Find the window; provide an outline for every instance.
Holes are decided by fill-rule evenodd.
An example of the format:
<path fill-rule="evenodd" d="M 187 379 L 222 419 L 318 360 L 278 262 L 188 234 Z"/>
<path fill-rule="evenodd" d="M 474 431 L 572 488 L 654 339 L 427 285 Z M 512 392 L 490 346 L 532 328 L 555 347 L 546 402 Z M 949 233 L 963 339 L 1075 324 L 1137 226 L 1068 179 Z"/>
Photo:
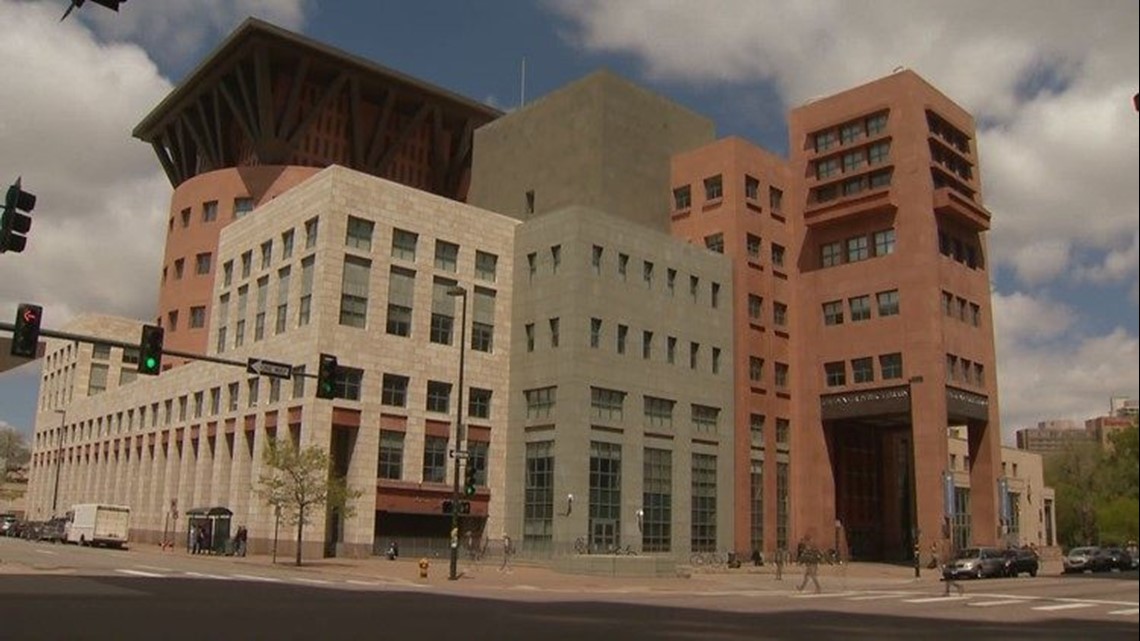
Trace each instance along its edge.
<path fill-rule="evenodd" d="M 714 309 L 719 308 L 720 287 L 719 283 L 712 282 L 710 286 L 710 306 Z"/>
<path fill-rule="evenodd" d="M 856 358 L 851 361 L 852 368 L 853 382 L 857 384 L 862 383 L 869 383 L 874 381 L 874 376 L 873 359 L 868 356 L 863 358 Z"/>
<path fill-rule="evenodd" d="M 786 388 L 788 384 L 789 366 L 788 364 L 776 362 L 774 374 L 775 386 L 778 388 Z"/>
<path fill-rule="evenodd" d="M 362 369 L 342 366 L 339 367 L 339 373 L 336 380 L 336 397 L 344 399 L 357 401 L 361 400 L 361 392 L 363 385 L 363 377 L 364 373 Z"/>
<path fill-rule="evenodd" d="M 314 217 L 306 221 L 304 225 L 305 237 L 305 249 L 307 250 L 314 249 L 317 245 L 319 226 L 319 218 Z"/>
<path fill-rule="evenodd" d="M 555 245 L 550 247 L 550 251 L 552 263 L 552 271 L 556 274 L 561 262 L 561 245 Z"/>
<path fill-rule="evenodd" d="M 399 336 L 409 336 L 411 327 L 415 272 L 392 266 L 390 274 L 388 297 L 389 301 L 386 328 L 388 334 Z"/>
<path fill-rule="evenodd" d="M 591 264 L 596 274 L 601 274 L 601 269 L 602 259 L 604 251 L 603 247 L 596 245 L 592 246 L 592 253 Z"/>
<path fill-rule="evenodd" d="M 457 269 L 459 246 L 456 244 L 440 240 L 435 241 L 435 253 L 434 264 L 437 269 L 444 271 L 455 273 Z"/>
<path fill-rule="evenodd" d="M 762 312 L 763 298 L 754 294 L 748 294 L 748 315 L 751 320 L 759 322 L 762 317 Z"/>
<path fill-rule="evenodd" d="M 889 141 L 881 141 L 871 145 L 868 150 L 868 164 L 875 165 L 883 163 L 887 161 L 889 157 L 890 145 Z"/>
<path fill-rule="evenodd" d="M 883 112 L 866 118 L 865 123 L 868 136 L 872 136 L 880 133 L 884 131 L 887 123 L 887 113 Z"/>
<path fill-rule="evenodd" d="M 866 236 L 859 236 L 847 239 L 846 243 L 847 249 L 847 262 L 856 262 L 866 260 L 869 256 L 868 240 Z"/>
<path fill-rule="evenodd" d="M 182 279 L 184 270 L 184 259 L 180 258 L 174 261 L 175 273 L 175 278 L 179 280 Z"/>
<path fill-rule="evenodd" d="M 260 264 L 260 269 L 264 270 L 270 268 L 272 261 L 272 240 L 263 242 L 260 246 L 260 255 L 261 259 Z"/>
<path fill-rule="evenodd" d="M 643 489 L 641 526 L 641 546 L 643 552 L 669 552 L 671 548 L 672 506 L 672 453 L 669 449 L 645 448 L 643 466 Z"/>
<path fill-rule="evenodd" d="M 691 190 L 689 184 L 673 189 L 674 204 L 675 210 L 681 211 L 689 209 L 691 206 Z"/>
<path fill-rule="evenodd" d="M 857 171 L 865 165 L 865 155 L 863 150 L 856 150 L 844 154 L 842 158 L 844 173 L 852 173 Z"/>
<path fill-rule="evenodd" d="M 385 405 L 399 407 L 406 407 L 409 378 L 405 376 L 385 373 L 382 379 L 381 403 Z"/>
<path fill-rule="evenodd" d="M 968 303 L 965 298 L 957 297 L 956 300 L 956 313 L 958 320 L 965 322 L 967 321 L 967 315 Z"/>
<path fill-rule="evenodd" d="M 817 133 L 813 136 L 814 148 L 816 153 L 828 150 L 838 145 L 838 135 L 836 130 L 832 129 Z"/>
<path fill-rule="evenodd" d="M 884 354 L 879 357 L 881 377 L 885 380 L 902 378 L 903 374 L 901 353 Z"/>
<path fill-rule="evenodd" d="M 757 383 L 762 382 L 763 376 L 764 359 L 756 356 L 749 356 L 749 380 Z"/>
<path fill-rule="evenodd" d="M 240 258 L 241 262 L 241 278 L 246 279 L 250 277 L 252 269 L 252 251 L 247 251 L 242 254 Z"/>
<path fill-rule="evenodd" d="M 202 218 L 203 222 L 211 222 L 216 221 L 218 209 L 218 201 L 209 201 L 204 203 L 203 204 L 203 214 Z"/>
<path fill-rule="evenodd" d="M 450 289 L 456 285 L 455 281 L 438 277 L 433 280 L 432 299 L 432 308 L 429 339 L 432 343 L 447 345 L 451 345 L 455 321 L 455 298 L 448 293 Z"/>
<path fill-rule="evenodd" d="M 619 324 L 617 328 L 617 332 L 616 339 L 617 337 L 616 350 L 618 354 L 624 354 L 626 350 L 627 337 L 628 333 L 628 326 Z"/>
<path fill-rule="evenodd" d="M 690 294 L 694 302 L 696 302 L 698 298 L 699 286 L 699 277 L 694 275 L 690 277 Z"/>
<path fill-rule="evenodd" d="M 957 356 L 949 354 L 945 355 L 945 373 L 947 380 L 956 381 L 959 379 L 959 373 L 958 364 L 959 360 Z"/>
<path fill-rule="evenodd" d="M 944 316 L 951 317 L 953 309 L 953 294 L 944 290 L 943 290 L 940 297 L 941 303 L 941 309 Z"/>
<path fill-rule="evenodd" d="M 529 275 L 532 279 L 536 273 L 537 269 L 537 254 L 534 252 L 532 252 L 527 254 L 528 271 Z"/>
<path fill-rule="evenodd" d="M 260 378 L 251 378 L 247 380 L 247 404 L 249 408 L 256 408 L 258 404 L 258 400 L 260 387 Z M 180 420 L 185 420 L 185 416 L 186 404 L 185 406 L 186 397 L 180 397 Z"/>
<path fill-rule="evenodd" d="M 691 535 L 691 552 L 717 552 L 717 476 L 716 457 L 712 455 L 693 453 L 691 461 Z"/>
<path fill-rule="evenodd" d="M 371 261 L 347 254 L 344 259 L 339 320 L 340 325 L 364 329 L 367 323 L 368 293 L 369 295 Z M 259 287 L 259 302 L 261 297 L 261 291 Z"/>
<path fill-rule="evenodd" d="M 239 197 L 234 199 L 234 218 L 235 220 L 243 218 L 246 215 L 253 210 L 254 204 L 253 199 L 248 197 Z"/>
<path fill-rule="evenodd" d="M 671 364 L 675 364 L 677 338 L 670 335 L 667 339 L 667 363 Z"/>
<path fill-rule="evenodd" d="M 704 179 L 705 199 L 709 201 L 720 199 L 723 195 L 723 189 L 722 178 L 720 174 Z"/>
<path fill-rule="evenodd" d="M 823 180 L 838 175 L 840 171 L 840 159 L 838 156 L 816 161 L 815 166 L 815 174 L 817 180 Z"/>
<path fill-rule="evenodd" d="M 629 258 L 628 254 L 619 253 L 618 268 L 618 272 L 624 281 L 627 274 Z"/>
<path fill-rule="evenodd" d="M 426 410 L 439 413 L 448 413 L 451 389 L 451 384 L 446 382 L 432 381 L 428 380 L 427 389 Z"/>
<path fill-rule="evenodd" d="M 472 387 L 469 391 L 468 413 L 470 417 L 484 419 L 490 419 L 491 413 L 492 390 Z"/>
<path fill-rule="evenodd" d="M 240 387 L 238 382 L 232 382 L 227 385 L 227 411 L 232 412 L 238 410 L 239 398 L 239 391 Z M 166 404 L 166 410 L 167 424 L 170 424 L 170 419 L 172 411 L 172 406 L 169 399 Z"/>
<path fill-rule="evenodd" d="M 970 303 L 970 324 L 975 327 L 979 327 L 981 322 L 981 317 L 980 306 L 974 303 Z"/>
<path fill-rule="evenodd" d="M 771 258 L 772 264 L 776 267 L 784 267 L 785 248 L 779 244 L 771 243 Z"/>
<path fill-rule="evenodd" d="M 93 396 L 103 392 L 107 389 L 107 381 L 109 368 L 108 364 L 92 363 L 90 367 L 88 390 L 88 395 Z"/>
<path fill-rule="evenodd" d="M 973 365 L 974 371 L 974 381 L 976 385 L 983 386 L 986 384 L 985 375 L 985 369 L 982 363 L 975 362 Z"/>
<path fill-rule="evenodd" d="M 899 300 L 899 295 L 898 290 L 890 290 L 883 292 L 876 293 L 876 297 L 878 306 L 878 315 L 881 317 L 896 315 L 900 313 Z"/>
<path fill-rule="evenodd" d="M 410 262 L 415 261 L 418 236 L 416 233 L 400 229 L 394 229 L 393 233 L 391 253 L 391 257 L 397 259 Z"/>
<path fill-rule="evenodd" d="M 868 320 L 871 318 L 871 305 L 870 296 L 865 295 L 861 296 L 853 297 L 848 300 L 850 310 L 851 318 L 853 322 Z"/>
<path fill-rule="evenodd" d="M 527 190 L 525 193 L 525 209 L 526 213 L 531 214 L 535 213 L 535 194 L 534 190 Z"/>
<path fill-rule="evenodd" d="M 746 251 L 749 259 L 760 260 L 761 248 L 761 238 L 752 234 L 746 234 Z"/>
<path fill-rule="evenodd" d="M 787 325 L 787 305 L 776 301 L 773 305 L 773 324 L 779 327 L 783 327 Z"/>
<path fill-rule="evenodd" d="M 769 192 L 769 202 L 770 208 L 773 213 L 779 213 L 782 208 L 782 199 L 783 191 L 774 187 L 770 187 Z"/>
<path fill-rule="evenodd" d="M 669 268 L 667 270 L 667 278 L 666 289 L 671 297 L 675 292 L 676 277 L 677 273 L 675 269 Z"/>
<path fill-rule="evenodd" d="M 294 231 L 291 229 L 282 233 L 281 237 L 282 249 L 282 259 L 288 259 L 292 257 L 294 245 Z"/>
<path fill-rule="evenodd" d="M 846 384 L 846 367 L 843 361 L 824 363 L 825 370 L 826 386 L 833 387 L 842 386 Z"/>
<path fill-rule="evenodd" d="M 825 322 L 825 326 L 843 325 L 843 320 L 844 314 L 842 301 L 831 301 L 822 304 L 824 318 Z"/>
<path fill-rule="evenodd" d="M 790 420 L 783 418 L 777 418 L 775 422 L 777 448 L 786 450 L 790 442 Z"/>
<path fill-rule="evenodd" d="M 556 348 L 559 346 L 560 338 L 560 319 L 556 317 L 557 318 L 550 318 L 549 320 L 550 338 L 551 348 Z"/>
<path fill-rule="evenodd" d="M 189 227 L 191 215 L 191 208 L 184 208 L 180 213 L 181 227 L 185 229 Z"/>
<path fill-rule="evenodd" d="M 476 486 L 486 487 L 488 483 L 489 443 L 485 441 L 469 441 L 467 445 L 468 455 L 467 465 L 470 465 L 474 471 L 474 481 Z"/>
<path fill-rule="evenodd" d="M 722 233 L 718 233 L 709 235 L 704 238 L 706 248 L 717 253 L 724 253 L 724 238 Z"/>
<path fill-rule="evenodd" d="M 312 293 L 314 274 L 314 266 L 315 262 L 313 256 L 309 256 L 301 260 L 302 275 L 301 273 L 301 287 L 298 311 L 298 327 L 309 325 L 311 314 Z"/>
<path fill-rule="evenodd" d="M 423 482 L 430 483 L 443 483 L 446 478 L 448 440 L 446 437 L 426 436 L 424 445 L 423 464 Z"/>
<path fill-rule="evenodd" d="M 864 129 L 864 125 L 862 121 L 852 123 L 848 123 L 842 126 L 840 130 L 840 137 L 842 144 L 846 145 L 851 143 L 863 136 Z"/>
<path fill-rule="evenodd" d="M 874 234 L 875 256 L 885 256 L 894 253 L 895 247 L 896 237 L 894 228 L 873 233 Z"/>
<path fill-rule="evenodd" d="M 495 283 L 497 276 L 497 255 L 490 253 L 477 250 L 475 256 L 475 279 Z"/>
<path fill-rule="evenodd" d="M 405 436 L 403 432 L 388 430 L 381 430 L 377 475 L 379 479 L 398 480 L 402 479 L 402 465 Z"/>
<path fill-rule="evenodd" d="M 647 425 L 654 427 L 669 428 L 673 427 L 673 409 L 676 401 L 668 399 L 649 396 L 644 396 L 644 414 Z"/>
<path fill-rule="evenodd" d="M 591 387 L 591 417 L 597 419 L 609 422 L 619 422 L 623 420 L 623 409 L 626 393 L 622 391 L 595 387 Z"/>
<path fill-rule="evenodd" d="M 714 375 L 720 373 L 721 361 L 721 349 L 717 347 L 713 347 L 711 353 L 712 358 L 711 363 L 711 370 Z"/>
<path fill-rule="evenodd" d="M 282 334 L 286 329 L 288 313 L 288 306 L 289 288 L 291 273 L 291 269 L 288 265 L 278 270 L 278 291 L 275 324 L 275 334 Z"/>
<path fill-rule="evenodd" d="M 617 545 L 623 511 L 621 496 L 621 459 L 622 449 L 620 444 L 591 441 L 589 453 L 589 496 L 588 509 L 591 528 L 590 546 L 604 550 Z M 613 525 L 613 535 L 599 535 L 601 528 L 597 526 L 597 521 L 604 521 Z"/>
<path fill-rule="evenodd" d="M 372 247 L 372 239 L 374 228 L 374 222 L 351 216 L 349 216 L 347 221 L 346 230 L 346 239 L 345 243 L 346 247 L 359 250 L 365 252 L 370 252 Z"/>
<path fill-rule="evenodd" d="M 690 369 L 697 369 L 700 349 L 700 344 L 696 342 L 690 342 L 690 354 L 689 363 Z"/>
<path fill-rule="evenodd" d="M 529 323 L 525 325 L 526 349 L 527 352 L 534 352 L 535 336 L 535 328 L 533 323 Z"/>
<path fill-rule="evenodd" d="M 745 174 L 744 188 L 745 194 L 745 198 L 749 200 L 755 201 L 759 199 L 760 181 L 756 178 Z"/>
<path fill-rule="evenodd" d="M 750 413 L 750 446 L 757 449 L 764 449 L 765 445 L 765 439 L 764 435 L 766 420 L 766 416 L 762 414 Z"/>
<path fill-rule="evenodd" d="M 653 331 L 644 330 L 642 337 L 642 357 L 647 360 L 651 358 L 652 354 Z"/>
<path fill-rule="evenodd" d="M 189 327 L 193 329 L 197 329 L 205 327 L 206 317 L 206 311 L 205 306 L 192 306 L 190 309 Z"/>
<path fill-rule="evenodd" d="M 223 286 L 228 287 L 232 285 L 233 273 L 233 261 L 226 261 L 223 265 Z"/>
<path fill-rule="evenodd" d="M 602 319 L 591 318 L 590 331 L 590 344 L 591 348 L 597 348 L 600 346 L 602 329 Z"/>
<path fill-rule="evenodd" d="M 892 172 L 889 169 L 873 172 L 869 175 L 869 185 L 871 189 L 875 189 L 889 186 L 891 181 Z"/>
<path fill-rule="evenodd" d="M 552 539 L 553 531 L 554 499 L 554 470 L 553 441 L 526 442 L 525 468 L 523 536 L 525 540 L 541 540 L 548 541 Z"/>
<path fill-rule="evenodd" d="M 556 403 L 556 387 L 552 386 L 550 387 L 538 388 L 524 391 L 524 396 L 526 400 L 527 419 L 550 418 Z"/>
<path fill-rule="evenodd" d="M 691 418 L 695 431 L 707 433 L 715 433 L 717 430 L 720 408 L 696 404 L 691 404 Z"/>
<path fill-rule="evenodd" d="M 171 331 L 176 331 L 178 328 L 179 313 L 178 310 L 173 310 L 167 313 L 167 329 Z"/>
<path fill-rule="evenodd" d="M 643 280 L 647 287 L 652 287 L 652 283 L 654 264 L 648 261 L 643 261 Z"/>
<path fill-rule="evenodd" d="M 211 264 L 212 254 L 207 252 L 208 253 L 198 253 L 196 256 L 196 262 L 195 273 L 198 275 L 208 275 L 211 270 Z"/>
<path fill-rule="evenodd" d="M 495 291 L 481 287 L 475 287 L 473 302 L 473 321 L 471 327 L 471 350 L 489 353 L 493 352 L 493 345 L 495 321 L 495 303 L 496 295 Z"/>

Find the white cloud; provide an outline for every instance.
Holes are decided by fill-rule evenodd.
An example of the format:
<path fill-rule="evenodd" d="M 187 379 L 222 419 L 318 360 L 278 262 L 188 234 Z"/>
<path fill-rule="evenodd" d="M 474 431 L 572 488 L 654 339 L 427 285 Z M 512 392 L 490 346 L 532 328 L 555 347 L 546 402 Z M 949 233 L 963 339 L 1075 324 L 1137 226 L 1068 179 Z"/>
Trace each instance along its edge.
<path fill-rule="evenodd" d="M 314 4 L 314 0 L 137 0 L 123 5 L 118 13 L 107 11 L 98 6 L 83 7 L 81 19 L 91 25 L 102 39 L 123 40 L 139 43 L 157 60 L 163 64 L 180 60 L 226 35 L 244 19 L 251 16 L 260 18 L 287 29 L 298 31 L 304 26 L 308 6 Z"/>
<path fill-rule="evenodd" d="M 1007 442 L 1017 429 L 1034 426 L 1038 421 L 1053 418 L 1083 420 L 1108 413 L 1108 397 L 1119 393 L 1136 397 L 1140 384 L 1140 376 L 1136 365 L 1140 356 L 1140 343 L 1135 336 L 1119 328 L 1100 336 L 1073 336 L 1070 330 L 1077 319 L 1074 311 L 1048 298 L 1035 298 L 1022 292 L 1008 295 L 995 294 L 993 298 L 998 364 L 999 401 Z"/>
<path fill-rule="evenodd" d="M 59 22 L 58 6 L 0 1 L 0 24 L 5 24 L 5 37 L 0 40 L 0 85 L 8 88 L 0 118 L 0 183 L 22 176 L 24 187 L 38 197 L 26 251 L 1 257 L 5 276 L 0 281 L 0 316 L 10 318 L 18 301 L 37 302 L 45 306 L 45 326 L 56 327 L 80 311 L 94 310 L 143 318 L 152 316 L 157 300 L 157 283 L 170 189 L 149 146 L 129 136 L 133 126 L 172 89 L 145 53 L 135 45 L 98 43 L 80 21 Z"/>

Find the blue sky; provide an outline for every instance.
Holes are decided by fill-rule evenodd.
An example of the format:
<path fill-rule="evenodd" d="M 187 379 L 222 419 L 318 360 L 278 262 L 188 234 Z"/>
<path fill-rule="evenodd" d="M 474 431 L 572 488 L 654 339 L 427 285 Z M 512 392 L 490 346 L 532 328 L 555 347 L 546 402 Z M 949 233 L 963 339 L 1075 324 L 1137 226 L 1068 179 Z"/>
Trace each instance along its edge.
<path fill-rule="evenodd" d="M 19 301 L 43 303 L 47 327 L 58 327 L 79 312 L 97 312 L 144 318 L 153 316 L 170 188 L 147 146 L 129 137 L 132 127 L 248 14 L 256 16 L 507 111 L 519 105 L 522 61 L 526 60 L 525 96 L 531 100 L 603 66 L 715 120 L 720 135 L 740 135 L 780 155 L 787 154 L 785 115 L 789 107 L 887 74 L 900 65 L 916 70 L 976 116 L 985 200 L 995 219 L 991 241 L 1000 405 L 1005 433 L 1049 418 L 1084 419 L 1106 412 L 1110 395 L 1138 396 L 1138 225 L 1140 204 L 1137 115 L 1131 103 L 1140 75 L 1137 3 L 1116 0 L 1057 3 L 974 0 L 817 0 L 806 2 L 755 0 L 538 0 L 377 2 L 369 0 L 133 0 L 117 14 L 89 5 L 60 24 L 65 0 L 0 1 L 0 24 L 13 25 L 0 42 L 0 86 L 22 88 L 0 96 L 0 183 L 23 174 L 25 185 L 40 197 L 29 247 L 23 254 L 0 256 L 0 318 L 11 319 Z M 0 375 L 0 422 L 31 430 L 40 366 L 36 363 Z"/>

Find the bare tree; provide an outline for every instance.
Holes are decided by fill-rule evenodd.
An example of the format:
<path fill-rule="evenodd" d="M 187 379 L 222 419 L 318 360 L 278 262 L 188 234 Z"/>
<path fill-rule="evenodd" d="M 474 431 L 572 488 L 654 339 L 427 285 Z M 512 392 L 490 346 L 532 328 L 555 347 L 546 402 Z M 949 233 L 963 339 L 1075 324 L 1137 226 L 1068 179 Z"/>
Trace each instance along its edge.
<path fill-rule="evenodd" d="M 263 461 L 267 469 L 260 477 L 260 484 L 257 492 L 267 504 L 279 510 L 286 522 L 297 526 L 297 543 L 295 563 L 299 567 L 302 563 L 303 527 L 308 524 L 313 511 L 323 506 L 327 509 L 340 511 L 344 518 L 350 518 L 354 511 L 351 501 L 363 494 L 358 490 L 348 488 L 345 478 L 333 477 L 330 472 L 330 458 L 323 448 L 315 446 L 300 449 L 289 440 L 275 440 L 264 450 Z"/>

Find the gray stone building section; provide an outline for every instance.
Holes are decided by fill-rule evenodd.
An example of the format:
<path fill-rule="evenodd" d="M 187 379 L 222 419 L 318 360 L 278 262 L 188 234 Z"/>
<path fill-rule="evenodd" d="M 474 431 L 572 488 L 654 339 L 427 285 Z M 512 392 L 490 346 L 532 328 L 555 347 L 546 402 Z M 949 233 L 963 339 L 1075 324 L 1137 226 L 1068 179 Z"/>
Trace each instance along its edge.
<path fill-rule="evenodd" d="M 555 556 L 574 551 L 579 538 L 597 552 L 610 544 L 640 552 L 652 551 L 688 561 L 691 549 L 694 456 L 706 465 L 715 460 L 715 474 L 706 473 L 704 488 L 716 496 L 704 511 L 710 525 L 703 530 L 720 553 L 731 547 L 733 417 L 731 318 L 731 265 L 726 257 L 589 208 L 573 207 L 541 216 L 520 226 L 516 234 L 508 449 L 507 454 L 507 531 L 530 554 Z M 657 494 L 669 494 L 667 520 L 646 506 L 646 449 L 653 449 Z M 617 493 L 609 492 L 609 508 L 598 504 L 598 471 L 591 475 L 591 457 L 610 457 L 606 473 L 614 474 Z M 672 402 L 671 419 L 647 416 L 647 397 L 653 403 Z M 716 413 L 714 425 L 693 423 L 693 408 Z M 527 462 L 527 450 L 546 452 L 546 463 Z M 667 482 L 662 483 L 661 451 L 666 452 Z"/>
<path fill-rule="evenodd" d="M 670 158 L 675 154 L 712 142 L 716 138 L 713 121 L 605 71 L 598 71 L 476 130 L 474 138 L 472 177 L 468 203 L 522 220 L 572 205 L 587 206 L 664 231 L 669 229 Z"/>

